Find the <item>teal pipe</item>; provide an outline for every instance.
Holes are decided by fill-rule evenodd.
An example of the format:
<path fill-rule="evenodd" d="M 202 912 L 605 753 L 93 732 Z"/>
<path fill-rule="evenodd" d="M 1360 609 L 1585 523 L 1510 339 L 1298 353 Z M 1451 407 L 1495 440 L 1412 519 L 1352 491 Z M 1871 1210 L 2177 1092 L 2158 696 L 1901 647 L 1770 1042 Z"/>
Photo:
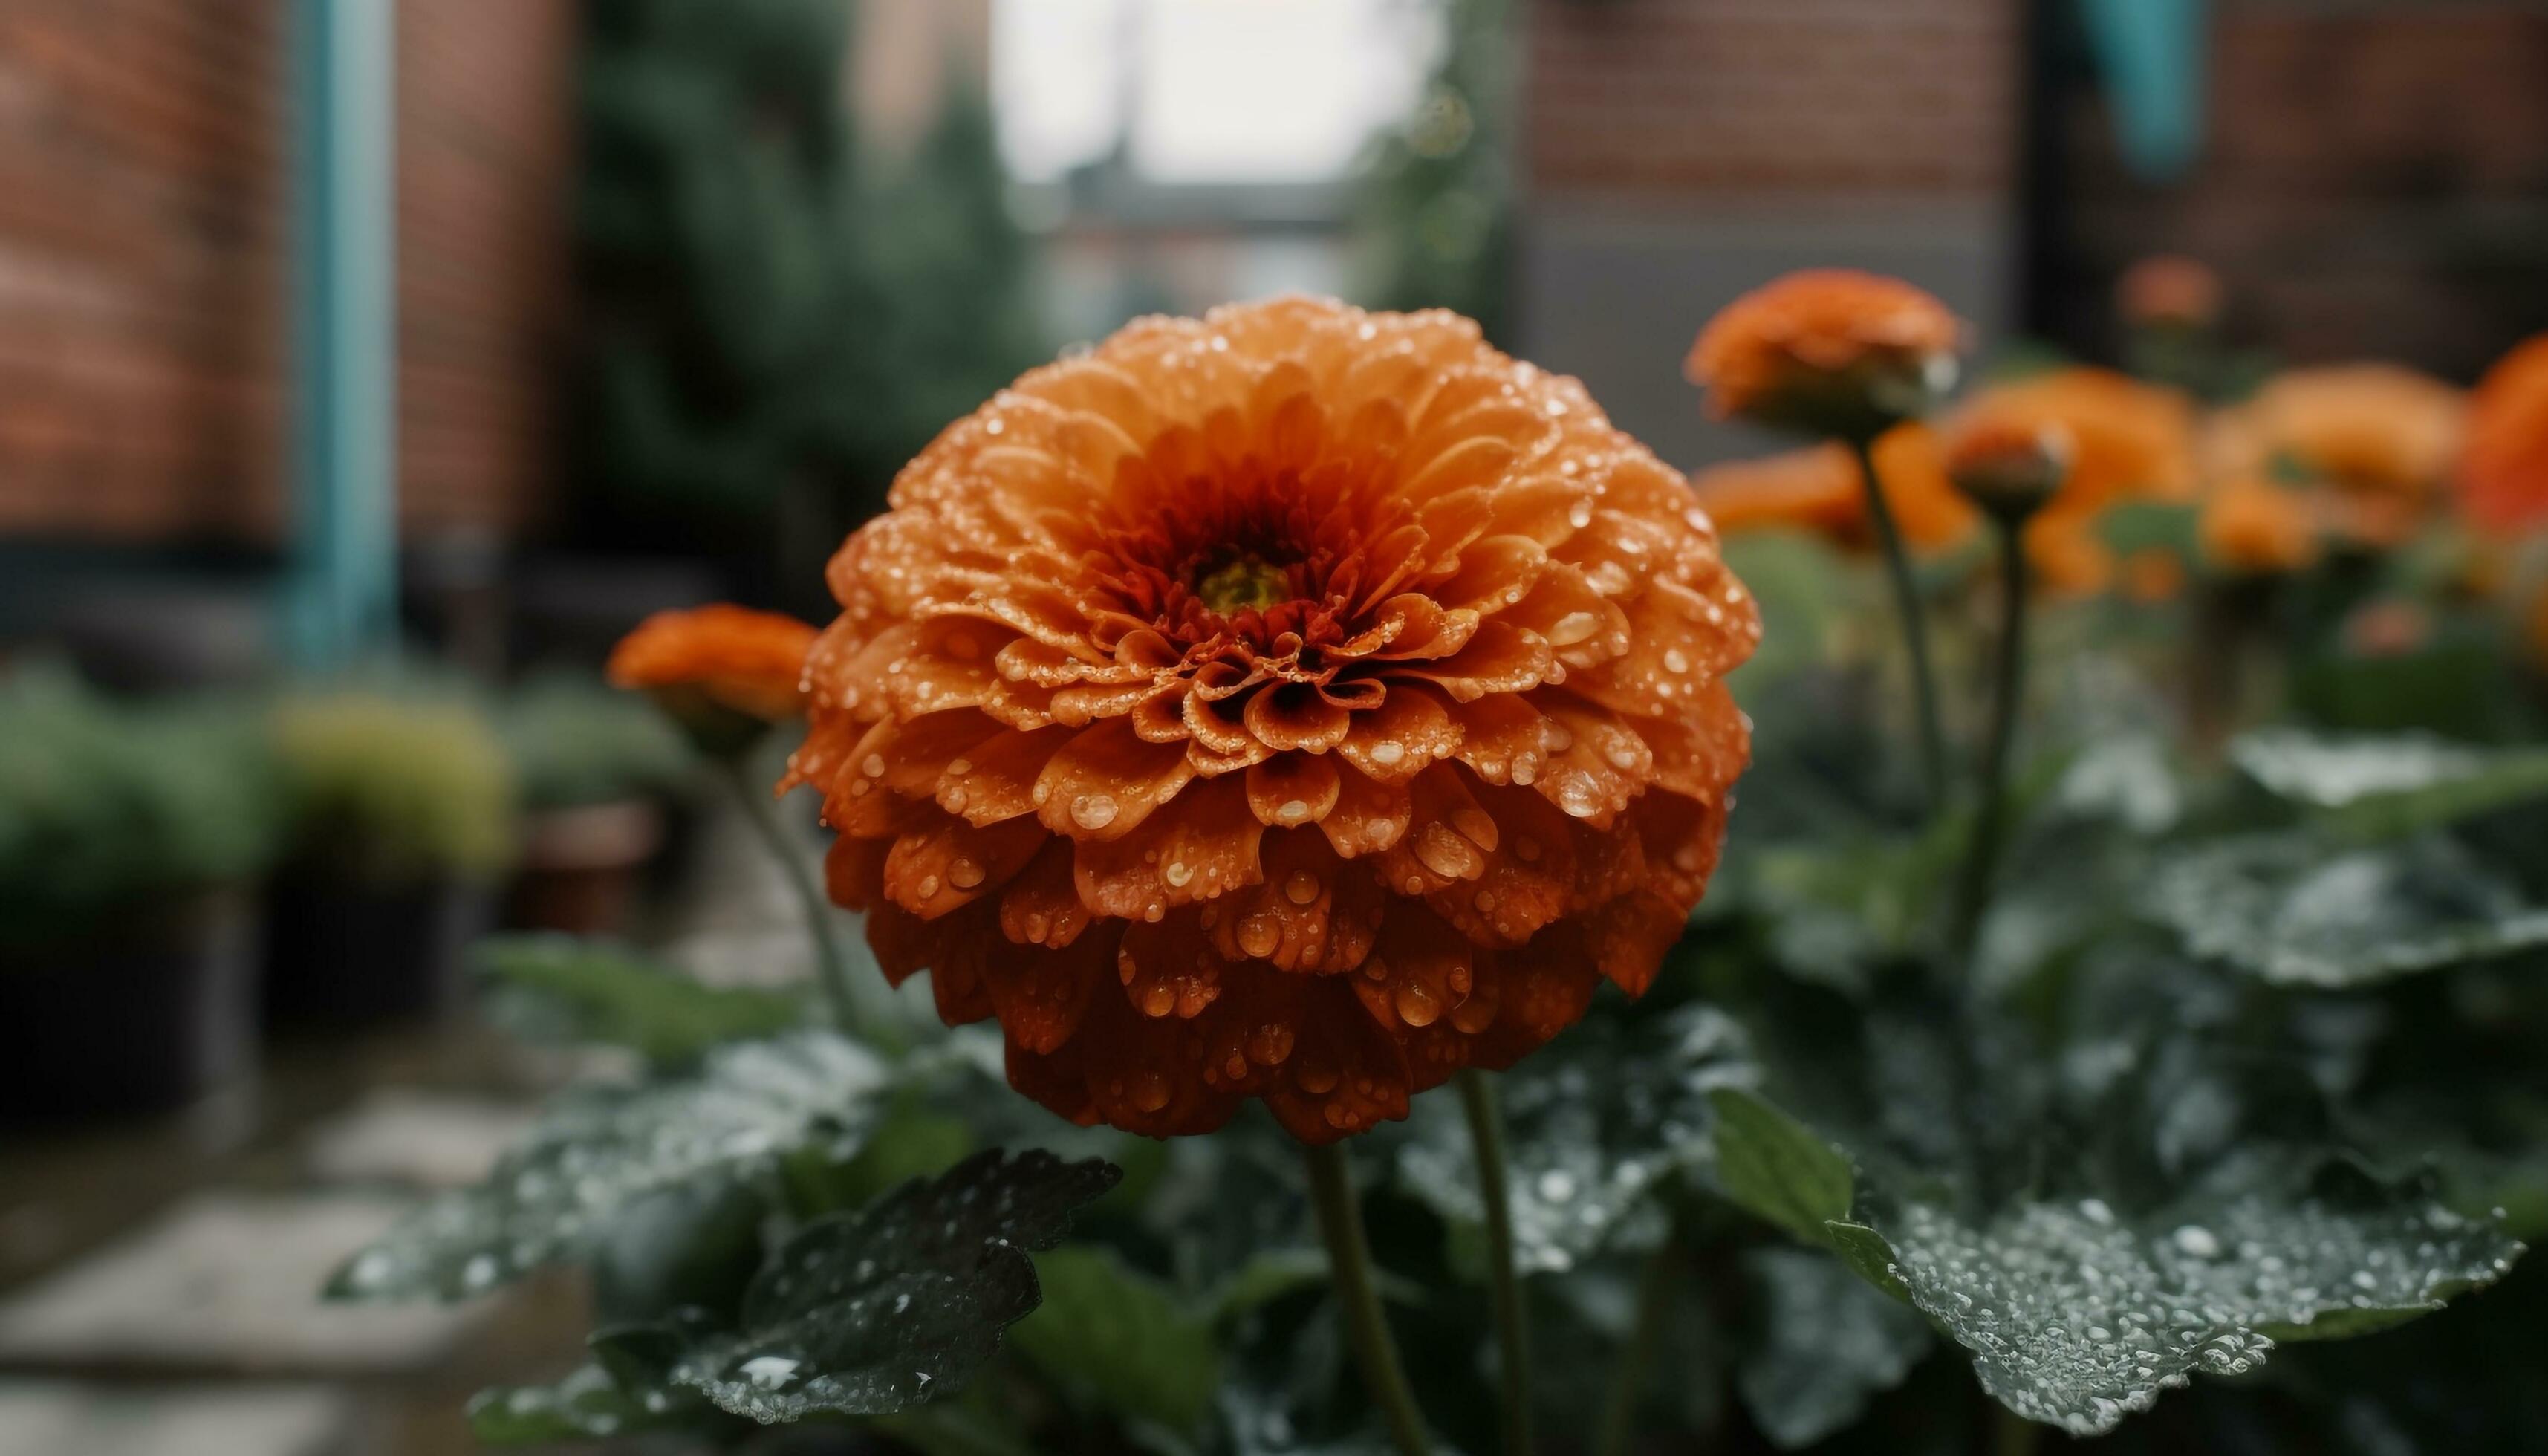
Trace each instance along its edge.
<path fill-rule="evenodd" d="M 2208 0 L 2080 0 L 2084 25 L 2103 78 L 2124 162 L 2138 175 L 2149 181 L 2171 181 L 2183 175 L 2199 153 L 2206 122 Z"/>
<path fill-rule="evenodd" d="M 304 672 L 333 672 L 385 648 L 395 640 L 397 585 L 394 196 L 394 0 L 295 0 L 291 17 L 293 216 L 291 418 L 292 525 L 285 635 L 292 663 Z"/>

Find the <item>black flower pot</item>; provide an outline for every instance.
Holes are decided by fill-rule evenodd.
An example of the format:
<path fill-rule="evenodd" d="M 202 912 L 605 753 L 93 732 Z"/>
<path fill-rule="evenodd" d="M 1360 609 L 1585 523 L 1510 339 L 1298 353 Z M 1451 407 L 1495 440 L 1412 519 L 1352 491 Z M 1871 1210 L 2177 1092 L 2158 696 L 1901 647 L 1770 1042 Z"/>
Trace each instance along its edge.
<path fill-rule="evenodd" d="M 343 1029 L 437 1019 L 459 1005 L 465 993 L 464 952 L 491 922 L 491 894 L 478 882 L 438 878 L 404 884 L 380 885 L 333 875 L 313 866 L 279 876 L 270 890 L 264 1005 L 271 1026 Z"/>
<path fill-rule="evenodd" d="M 141 907 L 85 936 L 39 946 L 0 948 L 0 1124 L 57 1124 L 172 1112 L 247 1074 L 256 1059 L 256 927 L 250 898 L 234 892 L 188 897 L 159 906 Z"/>

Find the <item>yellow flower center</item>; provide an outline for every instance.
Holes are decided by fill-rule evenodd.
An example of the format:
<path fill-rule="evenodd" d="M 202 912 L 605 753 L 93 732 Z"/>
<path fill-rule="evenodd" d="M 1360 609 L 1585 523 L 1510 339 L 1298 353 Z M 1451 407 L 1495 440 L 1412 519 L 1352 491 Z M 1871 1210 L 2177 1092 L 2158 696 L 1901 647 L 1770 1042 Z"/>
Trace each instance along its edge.
<path fill-rule="evenodd" d="M 1197 594 L 1210 609 L 1226 615 L 1247 608 L 1268 610 L 1291 599 L 1293 594 L 1289 571 L 1252 555 L 1244 555 L 1231 560 L 1203 577 L 1196 587 Z"/>

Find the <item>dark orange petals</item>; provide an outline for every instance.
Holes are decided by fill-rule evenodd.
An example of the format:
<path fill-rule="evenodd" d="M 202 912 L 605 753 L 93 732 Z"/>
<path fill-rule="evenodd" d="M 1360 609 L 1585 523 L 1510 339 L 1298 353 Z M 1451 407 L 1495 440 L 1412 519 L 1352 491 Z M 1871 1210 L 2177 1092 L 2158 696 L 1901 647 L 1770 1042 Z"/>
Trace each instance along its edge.
<path fill-rule="evenodd" d="M 1403 783 L 1378 781 L 1354 771 L 1339 774 L 1339 788 L 1334 804 L 1318 822 L 1338 855 L 1349 859 L 1385 851 L 1405 838 L 1412 817 L 1412 798 Z"/>
<path fill-rule="evenodd" d="M 1113 969 L 1116 949 L 1114 936 L 1099 935 L 1084 938 L 1059 951 L 994 953 L 987 957 L 983 979 L 998 1019 L 1012 1044 L 1032 1053 L 1050 1053 L 1069 1042 L 1079 1027 L 1089 1003 Z"/>
<path fill-rule="evenodd" d="M 1026 868 L 1002 890 L 998 915 L 1003 935 L 1011 942 L 1058 950 L 1074 943 L 1091 922 L 1088 908 L 1079 900 L 1072 846 L 1067 840 L 1052 839 L 1046 841 Z"/>
<path fill-rule="evenodd" d="M 1171 799 L 1195 774 L 1182 745 L 1144 742 L 1126 721 L 1117 718 L 1080 731 L 1047 762 L 1033 790 L 1043 823 L 1053 832 L 1082 840 L 1112 840 L 1124 837 Z"/>
<path fill-rule="evenodd" d="M 986 829 L 941 814 L 935 821 L 898 837 L 883 862 L 882 876 L 884 892 L 899 906 L 925 919 L 937 919 L 998 889 L 1028 864 L 1043 847 L 1047 838 L 1032 820 L 1010 820 Z"/>
<path fill-rule="evenodd" d="M 1436 761 L 1449 757 L 1459 748 L 1462 735 L 1443 698 L 1420 683 L 1394 684 L 1377 708 L 1358 714 L 1339 751 L 1348 764 L 1368 777 L 1385 782 L 1400 782 L 1410 778 Z"/>
<path fill-rule="evenodd" d="M 947 762 L 933 792 L 939 806 L 979 826 L 1034 813 L 1037 807 L 1034 790 L 1050 759 L 1071 739 L 1067 729 L 1049 728 L 1031 731 L 1001 730 Z"/>
<path fill-rule="evenodd" d="M 1190 1021 L 1204 1012 L 1221 994 L 1224 960 L 1195 913 L 1183 912 L 1156 922 L 1137 922 L 1125 928 L 1116 959 L 1116 970 L 1126 996 L 1138 1014 L 1154 1020 L 1172 1017 Z"/>
<path fill-rule="evenodd" d="M 1321 754 L 1341 744 L 1352 725 L 1348 709 L 1328 699 L 1314 686 L 1294 682 L 1271 685 L 1248 699 L 1242 719 L 1250 735 L 1274 752 L 1303 751 Z"/>
<path fill-rule="evenodd" d="M 1075 880 L 1080 901 L 1094 914 L 1128 920 L 1151 919 L 1169 909 L 1259 881 L 1258 843 L 1265 831 L 1249 808 L 1242 784 L 1227 777 L 1196 785 L 1134 833 L 1113 841 L 1082 840 L 1075 849 Z"/>
<path fill-rule="evenodd" d="M 1305 1143 L 1320 1144 L 1369 1130 L 1380 1122 L 1405 1118 L 1412 1088 L 1410 1068 L 1402 1046 L 1365 1013 L 1353 991 L 1337 978 L 1310 981 L 1304 986 L 1297 1015 L 1295 1046 L 1263 1094 L 1270 1110 L 1288 1133 Z"/>
<path fill-rule="evenodd" d="M 1246 770 L 1244 780 L 1249 809 L 1262 825 L 1293 828 L 1321 821 L 1335 807 L 1340 791 L 1340 776 L 1334 761 L 1326 756 L 1313 757 L 1295 754 L 1267 760 Z"/>

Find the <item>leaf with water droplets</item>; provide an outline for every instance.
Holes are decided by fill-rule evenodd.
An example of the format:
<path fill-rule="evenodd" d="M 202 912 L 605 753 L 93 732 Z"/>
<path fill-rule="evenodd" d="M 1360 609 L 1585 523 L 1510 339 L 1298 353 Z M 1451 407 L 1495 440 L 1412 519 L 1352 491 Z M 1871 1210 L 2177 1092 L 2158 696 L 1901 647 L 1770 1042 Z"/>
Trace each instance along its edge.
<path fill-rule="evenodd" d="M 2458 743 L 2426 734 L 2376 736 L 2322 735 L 2295 729 L 2267 729 L 2243 734 L 2229 749 L 2232 762 L 2265 791 L 2314 812 L 2321 821 L 2351 837 L 2364 840 L 2395 838 L 2548 795 L 2548 749 L 2499 750 Z"/>
<path fill-rule="evenodd" d="M 805 1012 L 797 996 L 753 987 L 712 987 L 623 947 L 561 935 L 507 935 L 479 941 L 472 954 L 480 974 L 499 992 L 495 1005 L 506 1027 L 535 1039 L 627 1046 L 658 1067 L 691 1066 L 714 1047 L 743 1040 L 776 1035 L 803 1022 Z"/>
<path fill-rule="evenodd" d="M 707 1331 L 704 1315 L 682 1310 L 656 1321 L 597 1328 L 588 1341 L 595 1358 L 556 1384 L 484 1390 L 471 1401 L 468 1412 L 475 1437 L 489 1444 L 523 1444 L 601 1439 L 668 1430 L 705 1431 L 736 1423 L 695 1393 L 669 1384 L 670 1365 L 685 1342 Z"/>
<path fill-rule="evenodd" d="M 1789 1247 L 1754 1249 L 1744 1261 L 1762 1298 L 1763 1337 L 1737 1367 L 1737 1387 L 1763 1432 L 1784 1450 L 1808 1446 L 1854 1423 L 1871 1397 L 1900 1383 L 1933 1344 L 1930 1326 L 1920 1315 L 1867 1286 L 1843 1265 L 1809 1251 Z"/>
<path fill-rule="evenodd" d="M 543 1263 L 578 1252 L 623 1207 L 643 1194 L 703 1179 L 731 1180 L 754 1176 L 797 1148 L 818 1147 L 835 1159 L 855 1153 L 874 1118 L 873 1096 L 886 1082 L 885 1068 L 870 1052 L 833 1033 L 808 1031 L 774 1041 L 734 1045 L 712 1053 L 694 1076 L 570 1094 L 550 1107 L 525 1142 L 506 1155 L 484 1184 L 436 1196 L 341 1267 L 327 1288 L 331 1298 L 459 1298 L 485 1292 Z"/>
<path fill-rule="evenodd" d="M 2027 1200 L 1977 1222 L 1920 1202 L 1903 1203 L 1866 1220 L 1893 1253 L 1886 1272 L 1970 1354 L 1983 1387 L 2013 1412 L 2083 1436 L 2106 1432 L 2196 1373 L 2241 1375 L 2263 1361 L 2278 1339 L 2345 1337 L 2428 1313 L 2461 1290 L 2489 1283 L 2505 1272 L 2522 1248 L 2492 1224 L 2463 1219 L 2416 1190 L 2382 1188 L 2346 1164 L 2329 1164 L 2314 1182 L 2268 1171 L 2274 1160 L 2251 1157 L 2227 1164 L 2200 1190 L 2157 1210 L 2127 1218 L 2099 1199 Z"/>
<path fill-rule="evenodd" d="M 2188 850 L 2158 869 L 2143 899 L 2151 917 L 2177 934 L 2191 954 L 2231 963 L 2271 983 L 2347 987 L 2481 960 L 2548 944 L 2548 908 L 2527 903 L 2519 888 L 2457 841 L 2437 833 L 2377 847 L 2336 845 L 2301 832 L 2240 837 Z"/>
<path fill-rule="evenodd" d="M 1525 1272 L 1565 1271 L 1598 1250 L 1671 1177 L 1711 1157 L 1709 1092 L 1721 1087 L 1754 1085 L 1760 1078 L 1743 1028 L 1715 1008 L 1691 1005 L 1631 1029 L 1596 1020 L 1580 1025 L 1566 1040 L 1498 1076 L 1497 1089 L 1505 1128 L 1507 1174 L 1517 1261 Z M 1400 1152 L 1401 1183 L 1445 1218 L 1476 1227 L 1484 1222 L 1471 1138 L 1451 1098 L 1420 1102 L 1414 1135 Z"/>
<path fill-rule="evenodd" d="M 746 1291 L 739 1330 L 692 1344 L 672 1367 L 672 1381 L 701 1392 L 723 1410 L 768 1423 L 799 1419 L 817 1412 L 876 1414 L 902 1410 L 952 1393 L 997 1350 L 1003 1329 L 1035 1311 L 1043 1297 L 1029 1249 L 1048 1247 L 1064 1233 L 1074 1213 L 1112 1188 L 1122 1173 L 1102 1160 L 1067 1162 L 1039 1149 L 1012 1156 L 993 1150 L 971 1156 L 936 1178 L 908 1182 L 863 1212 L 828 1217 L 808 1226 L 785 1244 Z"/>

